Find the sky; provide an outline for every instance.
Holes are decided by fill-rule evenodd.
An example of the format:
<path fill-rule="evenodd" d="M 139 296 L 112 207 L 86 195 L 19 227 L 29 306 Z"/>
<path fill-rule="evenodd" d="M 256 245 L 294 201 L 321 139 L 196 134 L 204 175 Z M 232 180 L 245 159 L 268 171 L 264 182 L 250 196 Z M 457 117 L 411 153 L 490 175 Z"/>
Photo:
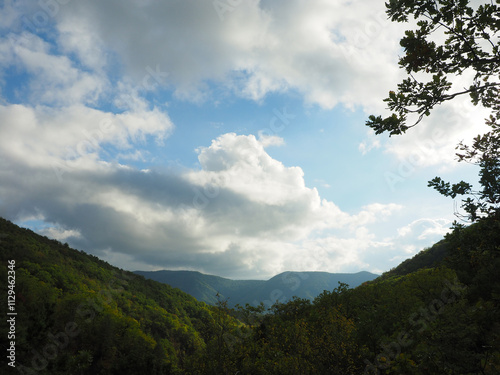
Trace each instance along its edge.
<path fill-rule="evenodd" d="M 0 1 L 0 216 L 128 270 L 192 270 L 237 279 L 266 279 L 284 271 L 370 272 L 383 273 L 441 239 L 449 230 L 460 202 L 443 197 L 426 185 L 436 175 L 453 182 L 477 180 L 477 169 L 454 160 L 455 145 L 484 131 L 485 112 L 461 98 L 442 106 L 403 136 L 376 135 L 364 124 L 370 114 L 387 114 L 383 100 L 406 75 L 397 65 L 403 53 L 398 41 L 410 25 L 392 23 L 386 18 L 383 1 L 270 0 L 57 0 L 23 1 Z M 454 80 L 454 87 L 464 87 L 468 73 Z"/>

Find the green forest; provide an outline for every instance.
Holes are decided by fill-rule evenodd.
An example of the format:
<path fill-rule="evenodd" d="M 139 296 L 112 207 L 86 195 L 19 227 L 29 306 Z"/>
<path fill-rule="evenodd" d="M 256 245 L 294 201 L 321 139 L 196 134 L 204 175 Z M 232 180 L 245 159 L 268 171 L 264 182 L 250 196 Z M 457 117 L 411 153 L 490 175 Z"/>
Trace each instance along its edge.
<path fill-rule="evenodd" d="M 313 300 L 298 298 L 270 307 L 249 305 L 232 307 L 220 295 L 214 306 L 198 301 L 180 290 L 115 267 L 93 256 L 0 219 L 0 277 L 2 281 L 2 373 L 51 375 L 68 374 L 153 374 L 399 374 L 500 375 L 500 100 L 500 54 L 497 35 L 500 25 L 499 1 L 486 2 L 477 8 L 461 0 L 418 1 L 389 0 L 386 13 L 393 22 L 416 22 L 416 31 L 407 31 L 401 42 L 404 54 L 399 63 L 409 76 L 385 100 L 392 114 L 387 117 L 371 115 L 367 123 L 375 132 L 401 136 L 429 116 L 434 108 L 461 95 L 469 95 L 472 103 L 491 110 L 491 116 L 485 120 L 491 131 L 476 137 L 472 145 L 458 144 L 457 161 L 475 164 L 479 171 L 478 183 L 449 183 L 436 176 L 428 185 L 450 199 L 462 199 L 457 221 L 442 240 L 374 280 L 353 288 L 341 283 L 333 290 L 326 290 Z M 466 69 L 476 73 L 469 86 L 458 92 L 451 92 L 450 76 L 462 74 Z M 436 44 L 436 32 L 444 32 L 444 43 Z M 428 82 L 417 81 L 421 74 L 431 75 Z"/>
<path fill-rule="evenodd" d="M 1 279 L 6 281 L 10 270 L 15 270 L 15 336 L 10 341 L 7 334 L 1 334 L 2 348 L 7 353 L 11 342 L 15 341 L 15 367 L 11 373 L 32 374 L 378 374 L 500 374 L 500 283 L 499 266 L 500 223 L 497 217 L 465 227 L 457 226 L 445 239 L 373 281 L 351 289 L 344 283 L 331 291 L 325 291 L 313 300 L 296 298 L 285 304 L 277 303 L 270 308 L 246 306 L 230 309 L 222 298 L 215 307 L 199 302 L 178 289 L 111 266 L 95 257 L 17 226 L 4 219 L 0 220 Z M 3 317 L 7 316 L 8 287 L 4 287 Z M 2 319 L 3 332 L 9 332 L 8 319 Z M 9 260 L 15 260 L 15 267 L 10 267 Z"/>

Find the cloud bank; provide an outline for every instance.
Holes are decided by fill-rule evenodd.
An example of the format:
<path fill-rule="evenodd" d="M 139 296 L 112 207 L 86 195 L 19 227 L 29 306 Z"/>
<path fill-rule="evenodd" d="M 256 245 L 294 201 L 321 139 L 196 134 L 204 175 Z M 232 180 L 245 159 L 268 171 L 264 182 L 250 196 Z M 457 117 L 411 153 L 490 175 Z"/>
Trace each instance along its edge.
<path fill-rule="evenodd" d="M 380 100 L 401 76 L 394 59 L 400 51 L 396 35 L 402 35 L 401 26 L 386 22 L 383 4 L 366 0 L 332 2 L 324 1 L 225 1 L 50 0 L 38 2 L 4 2 L 0 9 L 0 215 L 19 221 L 38 220 L 49 225 L 40 231 L 127 268 L 191 268 L 231 277 L 267 277 L 284 270 L 310 269 L 336 271 L 376 270 L 367 254 L 374 249 L 393 251 L 411 230 L 406 227 L 391 238 L 377 238 L 372 228 L 403 208 L 393 203 L 366 205 L 354 213 L 343 212 L 336 204 L 321 197 L 316 188 L 307 187 L 300 166 L 287 166 L 270 156 L 265 147 L 285 145 L 286 141 L 278 136 L 226 133 L 197 149 L 200 167 L 175 170 L 132 167 L 131 160 L 144 160 L 152 143 L 161 146 L 176 128 L 168 113 L 168 104 L 157 99 L 163 94 L 173 101 L 219 103 L 232 96 L 262 103 L 272 93 L 299 93 L 307 106 L 329 109 L 339 106 L 369 111 L 381 109 Z M 403 160 L 416 147 L 409 137 L 384 148 Z M 364 154 L 383 146 L 365 140 L 360 149 Z M 423 126 L 420 140 L 431 131 Z M 430 149 L 443 147 L 441 138 Z M 422 163 L 433 164 L 427 156 Z"/>
<path fill-rule="evenodd" d="M 105 164 L 90 160 L 86 165 L 75 164 L 74 168 L 59 175 L 51 168 L 21 162 L 2 148 L 2 159 L 11 161 L 10 168 L 2 168 L 0 194 L 10 200 L 1 202 L 2 212 L 12 217 L 37 218 L 53 225 L 46 233 L 104 257 L 120 254 L 137 267 L 182 269 L 196 267 L 206 272 L 238 277 L 244 275 L 265 277 L 287 269 L 318 269 L 341 270 L 344 266 L 359 270 L 367 265 L 362 260 L 362 250 L 368 247 L 372 237 L 364 226 L 383 219 L 399 208 L 394 205 L 371 205 L 356 215 L 344 213 L 333 203 L 320 198 L 317 190 L 305 187 L 302 170 L 297 167 L 287 167 L 267 154 L 262 144 L 252 135 L 246 136 L 229 133 L 221 136 L 209 146 L 198 150 L 201 169 L 178 172 L 141 171 L 114 164 Z"/>

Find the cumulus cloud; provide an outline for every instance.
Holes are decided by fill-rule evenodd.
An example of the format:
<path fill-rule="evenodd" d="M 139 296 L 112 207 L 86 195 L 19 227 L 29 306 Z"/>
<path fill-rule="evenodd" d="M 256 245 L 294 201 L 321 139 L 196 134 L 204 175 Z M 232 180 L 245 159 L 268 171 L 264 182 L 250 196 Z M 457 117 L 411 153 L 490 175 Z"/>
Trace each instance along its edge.
<path fill-rule="evenodd" d="M 448 233 L 451 222 L 449 220 L 441 219 L 431 219 L 425 218 L 416 220 L 405 226 L 398 229 L 398 235 L 402 238 L 410 236 L 416 232 L 418 235 L 417 239 L 423 240 L 430 236 L 436 236 L 436 235 L 441 237 Z"/>
<path fill-rule="evenodd" d="M 30 79 L 24 90 L 18 93 L 23 96 L 23 100 L 29 100 L 38 104 L 65 105 L 80 102 L 94 103 L 106 86 L 106 80 L 98 75 L 79 69 L 68 56 L 51 53 L 52 45 L 35 35 L 26 32 L 21 34 L 9 34 L 5 37 L 0 39 L 0 47 L 5 65 L 15 65 L 17 69 L 23 69 Z"/>
<path fill-rule="evenodd" d="M 13 155 L 8 148 L 2 150 L 2 159 L 9 161 L 10 168 L 0 168 L 3 183 L 0 189 L 0 196 L 10 198 L 0 202 L 1 212 L 12 218 L 35 215 L 54 227 L 44 229 L 44 233 L 68 241 L 75 246 L 112 259 L 121 253 L 130 260 L 130 264 L 141 264 L 150 268 L 190 268 L 195 263 L 197 268 L 207 272 L 236 277 L 256 275 L 269 276 L 287 269 L 309 266 L 315 269 L 339 269 L 344 266 L 359 270 L 366 264 L 361 260 L 361 253 L 368 245 L 366 239 L 372 237 L 363 225 L 390 214 L 394 207 L 390 205 L 371 205 L 355 216 L 343 212 L 333 203 L 320 198 L 316 189 L 305 187 L 302 170 L 297 167 L 287 167 L 267 154 L 262 144 L 253 136 L 239 136 L 229 132 L 214 140 L 210 146 L 198 149 L 201 169 L 182 172 L 139 171 L 131 168 L 108 164 L 98 167 L 70 170 L 58 182 L 49 166 L 31 166 L 31 156 Z M 325 231 L 335 231 L 325 237 L 317 236 Z"/>
<path fill-rule="evenodd" d="M 161 139 L 167 135 L 173 126 L 167 115 L 157 110 L 133 112 L 127 112 L 120 114 L 113 114 L 78 105 L 55 109 L 45 106 L 7 105 L 0 107 L 0 130 L 4 136 L 0 140 L 1 147 L 10 157 L 34 167 L 45 167 L 49 165 L 63 173 L 67 170 L 78 168 L 82 168 L 101 161 L 99 154 L 104 144 L 112 144 L 121 149 L 128 149 L 132 143 L 137 143 L 147 135 L 152 135 Z"/>
<path fill-rule="evenodd" d="M 220 89 L 225 86 L 227 93 L 259 101 L 269 93 L 295 90 L 302 94 L 306 102 L 330 108 L 340 104 L 351 109 L 362 108 L 367 112 L 382 112 L 384 106 L 381 99 L 402 79 L 404 73 L 396 66 L 400 53 L 399 38 L 408 26 L 388 21 L 383 3 L 361 0 L 342 2 L 308 1 L 244 1 L 217 7 L 217 2 L 182 1 L 172 0 L 167 2 L 126 0 L 92 1 L 72 2 L 59 6 L 53 17 L 59 36 L 59 42 L 63 49 L 79 56 L 81 63 L 100 73 L 118 57 L 121 71 L 137 87 L 145 91 L 161 88 L 171 89 L 178 98 L 195 101 L 218 100 L 218 94 L 212 88 L 212 82 Z M 453 149 L 458 141 L 481 132 L 482 114 L 464 108 L 465 103 L 457 99 L 453 104 L 437 110 L 432 119 L 428 119 L 405 136 L 384 143 L 384 148 L 400 160 L 411 159 L 423 167 L 445 162 L 452 166 Z M 47 95 L 46 100 L 67 100 L 79 96 L 92 100 L 107 87 L 105 83 L 81 71 L 78 78 L 63 58 L 53 62 L 62 68 L 56 70 L 60 76 L 73 77 L 71 95 Z M 361 142 L 360 150 L 363 154 L 381 145 L 378 141 Z M 45 72 L 48 63 L 41 59 L 32 69 Z M 468 76 L 457 79 L 456 87 L 462 87 Z M 32 18 L 37 14 L 35 8 L 27 13 Z M 44 87 L 44 82 L 39 82 L 37 87 Z"/>
<path fill-rule="evenodd" d="M 267 135 L 261 132 L 258 137 L 259 141 L 263 146 L 264 148 L 270 146 L 281 146 L 285 144 L 285 143 L 284 139 L 278 136 L 274 135 Z"/>
<path fill-rule="evenodd" d="M 384 256 L 393 267 L 397 265 L 404 260 L 416 254 L 420 251 L 443 238 L 450 230 L 452 222 L 450 219 L 438 218 L 421 218 L 401 227 L 397 228 L 393 236 L 386 238 L 382 247 Z M 382 265 L 380 269 L 384 269 Z"/>
<path fill-rule="evenodd" d="M 198 149 L 199 169 L 162 170 L 147 166 L 142 171 L 126 163 L 136 160 L 146 163 L 150 155 L 145 145 L 153 140 L 159 147 L 175 129 L 164 104 L 151 99 L 156 93 L 168 92 L 172 99 L 217 102 L 231 96 L 262 102 L 269 93 L 299 93 L 306 103 L 329 109 L 339 104 L 351 109 L 381 110 L 381 98 L 401 77 L 395 61 L 400 48 L 394 35 L 402 35 L 402 27 L 385 20 L 383 3 L 361 0 L 339 2 L 313 1 L 243 1 L 222 11 L 210 1 L 92 0 L 59 2 L 6 2 L 1 6 L 0 31 L 0 215 L 20 221 L 33 216 L 49 225 L 42 232 L 126 267 L 148 268 L 193 269 L 233 277 L 266 277 L 285 270 L 313 269 L 330 271 L 359 270 L 372 264 L 368 254 L 375 249 L 391 249 L 416 227 L 401 228 L 401 236 L 380 240 L 370 227 L 383 222 L 403 208 L 396 204 L 367 204 L 352 214 L 341 210 L 337 204 L 321 197 L 316 188 L 307 186 L 300 166 L 288 167 L 268 154 L 266 147 L 285 145 L 285 139 L 274 134 L 242 135 L 226 132 Z M 443 144 L 428 125 L 413 136 L 425 142 L 428 136 L 434 141 L 421 163 L 429 165 Z M 382 147 L 403 160 L 416 146 L 412 137 Z M 362 154 L 383 146 L 378 141 L 370 139 L 359 146 Z M 417 236 L 426 238 L 440 230 L 430 227 Z M 13 70 L 17 81 L 5 83 Z M 282 111 L 286 119 L 295 117 Z"/>
<path fill-rule="evenodd" d="M 56 227 L 50 227 L 39 231 L 42 235 L 55 239 L 59 241 L 64 242 L 70 238 L 80 238 L 81 234 L 76 230 L 71 230 L 63 229 Z"/>
<path fill-rule="evenodd" d="M 138 2 L 133 0 L 104 2 L 94 0 L 82 2 L 72 1 L 52 7 L 10 5 L 9 10 L 14 8 L 26 18 L 16 26 L 29 31 L 35 26 L 49 27 L 53 23 L 58 35 L 58 43 L 66 53 L 74 53 L 85 67 L 101 72 L 105 70 L 107 64 L 118 61 L 123 72 L 139 84 L 152 71 L 162 72 L 160 85 L 172 88 L 178 97 L 195 100 L 205 100 L 211 97 L 209 82 L 217 82 L 238 95 L 260 101 L 268 93 L 292 89 L 300 91 L 308 101 L 330 109 L 339 103 L 352 107 L 368 103 L 375 104 L 398 72 L 397 67 L 389 63 L 397 54 L 399 48 L 394 40 L 394 30 L 402 28 L 386 20 L 383 4 L 363 0 L 335 3 L 312 1 L 305 3 L 298 1 L 243 1 L 234 6 L 229 4 L 226 11 L 221 14 L 214 2 L 184 1 L 173 0 L 165 2 L 150 1 Z M 81 76 L 83 91 L 94 83 L 84 81 L 90 77 Z M 33 69 L 43 70 L 42 59 Z M 57 61 L 64 68 L 64 61 Z"/>

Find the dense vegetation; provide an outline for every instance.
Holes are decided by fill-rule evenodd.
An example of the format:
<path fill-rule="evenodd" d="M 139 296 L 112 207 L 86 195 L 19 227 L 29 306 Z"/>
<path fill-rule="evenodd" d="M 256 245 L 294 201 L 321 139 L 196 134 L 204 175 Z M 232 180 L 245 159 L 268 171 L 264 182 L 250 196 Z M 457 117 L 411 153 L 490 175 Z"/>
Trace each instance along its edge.
<path fill-rule="evenodd" d="M 467 0 L 389 0 L 387 13 L 394 21 L 406 22 L 411 14 L 418 22 L 416 31 L 408 31 L 401 42 L 406 51 L 400 62 L 410 75 L 386 101 L 393 114 L 386 118 L 371 116 L 368 124 L 378 133 L 401 134 L 417 124 L 438 105 L 464 94 L 470 95 L 473 102 L 493 111 L 488 121 L 490 132 L 475 139 L 472 146 L 459 145 L 459 159 L 479 165 L 481 190 L 475 192 L 469 183 L 448 184 L 437 177 L 429 184 L 446 196 L 464 195 L 463 208 L 472 225 L 455 224 L 451 233 L 442 241 L 373 281 L 350 290 L 344 283 L 312 300 L 298 298 L 286 303 L 277 303 L 267 312 L 263 306 L 229 308 L 226 300 L 220 299 L 216 307 L 209 306 L 174 288 L 118 269 L 94 257 L 0 219 L 0 279 L 5 280 L 15 272 L 15 286 L 7 282 L 3 290 L 1 344 L 4 362 L 14 361 L 7 356 L 14 351 L 16 369 L 3 362 L 0 371 L 25 374 L 326 374 L 474 374 L 491 375 L 500 374 L 500 126 L 499 90 L 500 52 L 497 41 L 500 28 L 500 10 L 492 0 L 472 10 Z M 463 91 L 448 93 L 452 86 L 446 77 L 472 70 L 475 74 L 470 86 Z M 414 73 L 431 73 L 432 79 L 425 84 L 416 80 Z M 438 31 L 444 31 L 444 44 L 438 45 L 430 38 Z M 15 306 L 7 303 L 14 290 Z M 8 315 L 12 306 L 18 315 Z M 415 121 L 406 122 L 412 114 Z"/>
<path fill-rule="evenodd" d="M 150 374 L 183 373 L 203 351 L 217 329 L 213 309 L 178 290 L 111 266 L 95 257 L 72 249 L 65 245 L 16 226 L 0 218 L 0 276 L 3 286 L 7 283 L 9 260 L 15 260 L 15 288 L 15 321 L 16 373 L 33 374 L 136 374 L 143 372 Z M 11 343 L 6 334 L 2 333 L 0 339 L 2 349 L 5 354 Z M 2 310 L 5 318 L 7 306 L 6 287 L 3 287 Z M 6 332 L 6 320 L 2 319 L 2 332 Z M 0 372 L 5 373 L 9 367 L 5 364 Z M 7 359 L 2 355 L 3 362 Z"/>
<path fill-rule="evenodd" d="M 298 298 L 286 304 L 275 304 L 268 315 L 251 314 L 245 309 L 240 310 L 240 319 L 255 328 L 227 333 L 227 359 L 219 373 L 282 374 L 500 374 L 500 277 L 497 270 L 500 265 L 500 223 L 496 219 L 482 221 L 467 228 L 459 226 L 442 241 L 413 259 L 421 268 L 408 273 L 403 270 L 392 270 L 375 281 L 349 290 L 344 284 L 332 291 L 326 291 L 312 302 Z M 447 249 L 439 262 L 430 254 L 439 253 Z M 406 261 L 405 268 L 414 268 L 412 261 Z"/>
<path fill-rule="evenodd" d="M 1 278 L 7 280 L 8 259 L 16 260 L 16 370 L 11 373 L 33 374 L 222 374 L 307 374 L 500 374 L 500 268 L 500 222 L 493 218 L 467 227 L 458 226 L 444 240 L 375 280 L 350 290 L 344 283 L 331 291 L 325 291 L 313 301 L 298 298 L 286 303 L 277 303 L 267 312 L 263 306 L 230 309 L 222 298 L 216 307 L 201 303 L 177 289 L 116 268 L 94 257 L 16 226 L 6 220 L 0 219 Z M 6 334 L 1 334 L 2 349 L 6 351 L 10 344 Z M 5 318 L 1 324 L 7 329 Z"/>

